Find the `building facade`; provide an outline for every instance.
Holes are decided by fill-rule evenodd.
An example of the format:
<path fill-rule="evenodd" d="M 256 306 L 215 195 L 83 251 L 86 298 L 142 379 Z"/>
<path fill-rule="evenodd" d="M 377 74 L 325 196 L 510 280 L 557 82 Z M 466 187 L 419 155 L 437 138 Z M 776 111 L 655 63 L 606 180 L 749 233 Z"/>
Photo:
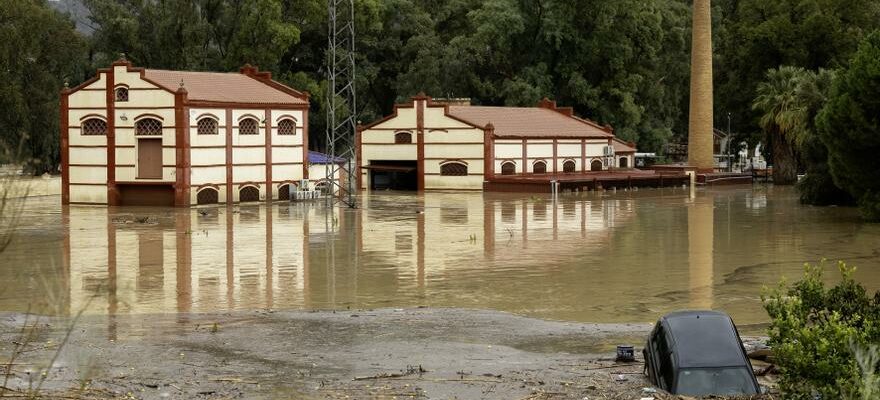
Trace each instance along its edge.
<path fill-rule="evenodd" d="M 243 67 L 239 73 L 222 73 L 154 70 L 134 67 L 127 60 L 119 60 L 106 69 L 99 69 L 95 77 L 74 88 L 61 91 L 62 204 L 151 205 L 170 205 L 179 206 L 283 199 L 301 180 L 308 177 L 308 94 L 297 91 L 271 79 L 271 74 L 250 66 Z"/>
<path fill-rule="evenodd" d="M 434 190 L 439 189 L 482 190 L 486 183 L 500 177 L 531 177 L 586 174 L 603 171 L 629 170 L 634 165 L 635 145 L 616 139 L 611 128 L 575 116 L 571 108 L 557 107 L 555 102 L 545 99 L 535 107 L 496 107 L 472 106 L 466 103 L 451 103 L 435 102 L 429 97 L 419 94 L 408 104 L 396 105 L 393 114 L 366 127 L 359 127 L 356 138 L 358 187 L 363 190 Z"/>

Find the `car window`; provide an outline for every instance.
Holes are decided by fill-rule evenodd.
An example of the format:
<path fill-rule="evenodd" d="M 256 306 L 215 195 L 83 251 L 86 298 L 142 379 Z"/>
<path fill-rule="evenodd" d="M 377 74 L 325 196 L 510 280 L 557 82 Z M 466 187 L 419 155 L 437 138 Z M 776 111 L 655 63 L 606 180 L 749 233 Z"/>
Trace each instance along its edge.
<path fill-rule="evenodd" d="M 690 369 L 684 369 L 680 371 L 677 384 L 675 390 L 676 394 L 693 396 L 716 395 L 722 395 L 757 394 L 756 389 L 751 377 L 750 371 L 742 367 L 732 367 L 734 368 Z"/>
<path fill-rule="evenodd" d="M 671 388 L 673 380 L 673 368 L 670 355 L 670 350 L 665 330 L 660 326 L 657 332 L 656 338 L 658 359 L 660 378 L 663 382 L 663 387 L 667 390 Z"/>

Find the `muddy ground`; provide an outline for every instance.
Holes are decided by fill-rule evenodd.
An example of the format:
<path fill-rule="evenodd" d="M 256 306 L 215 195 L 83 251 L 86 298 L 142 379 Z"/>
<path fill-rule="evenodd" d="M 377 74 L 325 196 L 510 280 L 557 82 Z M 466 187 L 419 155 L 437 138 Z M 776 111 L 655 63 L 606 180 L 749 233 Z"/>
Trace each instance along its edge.
<path fill-rule="evenodd" d="M 66 340 L 70 319 L 41 318 L 30 340 L 22 332 L 22 326 L 32 326 L 35 317 L 9 313 L 0 317 L 0 360 L 16 354 L 9 371 L 4 396 L 21 395 L 36 387 L 48 397 L 161 399 L 165 398 L 334 399 L 638 399 L 653 396 L 643 388 L 650 386 L 642 374 L 641 353 L 634 364 L 615 363 L 615 344 L 633 344 L 639 349 L 651 327 L 647 324 L 591 324 L 543 321 L 499 312 L 450 309 L 389 309 L 350 311 L 268 311 L 215 314 L 88 316 L 79 319 Z M 57 354 L 56 366 L 42 378 L 41 369 Z"/>

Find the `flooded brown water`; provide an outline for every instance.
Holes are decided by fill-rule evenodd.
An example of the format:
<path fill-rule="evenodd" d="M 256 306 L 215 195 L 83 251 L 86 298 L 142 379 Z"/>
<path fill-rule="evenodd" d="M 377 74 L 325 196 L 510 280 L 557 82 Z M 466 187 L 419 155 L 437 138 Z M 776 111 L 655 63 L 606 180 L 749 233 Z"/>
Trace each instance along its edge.
<path fill-rule="evenodd" d="M 755 187 L 699 190 L 694 198 L 684 189 L 643 190 L 635 192 L 565 194 L 554 204 L 548 197 L 481 193 L 378 194 L 363 196 L 361 210 L 329 209 L 321 203 L 281 203 L 193 209 L 61 207 L 59 197 L 29 198 L 15 241 L 0 257 L 0 311 L 33 311 L 71 316 L 84 308 L 88 314 L 134 314 L 223 311 L 257 309 L 331 309 L 430 306 L 493 309 L 541 318 L 593 322 L 649 322 L 665 311 L 683 308 L 714 308 L 729 311 L 741 326 L 766 321 L 760 302 L 761 287 L 775 285 L 782 276 L 797 279 L 805 262 L 841 259 L 859 267 L 856 277 L 872 290 L 880 289 L 880 224 L 862 224 L 855 209 L 800 206 L 792 188 Z"/>

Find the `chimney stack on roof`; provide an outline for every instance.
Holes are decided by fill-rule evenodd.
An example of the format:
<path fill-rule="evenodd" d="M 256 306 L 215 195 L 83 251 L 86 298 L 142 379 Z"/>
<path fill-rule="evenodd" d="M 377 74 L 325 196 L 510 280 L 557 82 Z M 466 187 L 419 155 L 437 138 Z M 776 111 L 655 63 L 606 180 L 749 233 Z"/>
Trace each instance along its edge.
<path fill-rule="evenodd" d="M 537 105 L 537 107 L 547 109 L 558 112 L 564 115 L 569 117 L 573 116 L 573 107 L 557 107 L 557 102 L 549 99 L 545 97 Z"/>

